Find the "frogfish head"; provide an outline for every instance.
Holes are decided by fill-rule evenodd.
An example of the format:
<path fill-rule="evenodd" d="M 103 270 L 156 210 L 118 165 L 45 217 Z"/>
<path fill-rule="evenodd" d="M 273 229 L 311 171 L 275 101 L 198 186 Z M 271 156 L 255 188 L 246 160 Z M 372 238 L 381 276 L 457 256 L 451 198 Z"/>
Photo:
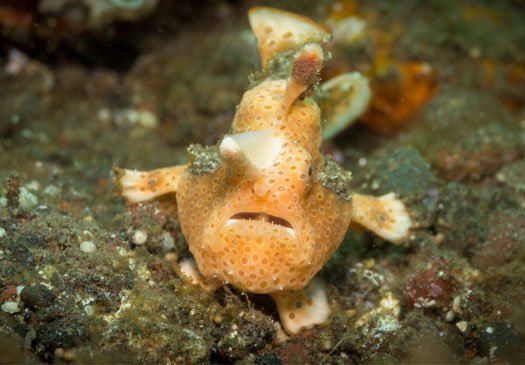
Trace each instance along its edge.
<path fill-rule="evenodd" d="M 314 178 L 316 167 L 311 153 L 293 138 L 270 129 L 264 129 L 259 131 L 245 132 L 224 137 L 219 148 L 224 165 L 215 174 L 206 176 L 192 176 L 183 184 L 181 194 L 193 199 L 179 199 L 179 211 L 186 208 L 195 213 L 192 218 L 181 217 L 181 225 L 200 270 L 205 276 L 218 278 L 245 290 L 256 293 L 269 293 L 284 289 L 291 290 L 303 288 L 320 269 L 333 252 L 341 240 L 348 224 L 350 212 L 348 204 L 342 204 L 335 195 L 321 186 Z M 194 194 L 202 191 L 202 195 Z"/>

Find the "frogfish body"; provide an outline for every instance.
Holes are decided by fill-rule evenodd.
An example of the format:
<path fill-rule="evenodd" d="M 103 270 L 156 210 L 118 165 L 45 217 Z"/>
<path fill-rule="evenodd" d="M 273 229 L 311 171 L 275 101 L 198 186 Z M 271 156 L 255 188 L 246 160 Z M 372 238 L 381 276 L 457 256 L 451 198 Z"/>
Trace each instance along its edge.
<path fill-rule="evenodd" d="M 398 242 L 407 236 L 411 222 L 403 204 L 392 193 L 378 197 L 350 193 L 351 174 L 330 158 L 322 155 L 319 149 L 322 141 L 321 110 L 312 95 L 325 57 L 323 47 L 329 38 L 329 32 L 311 20 L 291 13 L 257 6 L 249 11 L 250 23 L 257 39 L 263 66 L 262 80 L 243 95 L 229 132 L 214 146 L 204 147 L 197 145 L 189 146 L 189 164 L 148 171 L 117 170 L 122 195 L 131 203 L 147 200 L 163 194 L 175 192 L 180 224 L 199 272 L 189 272 L 187 263 L 181 266 L 188 275 L 232 285 L 248 292 L 273 295 L 285 328 L 291 334 L 306 326 L 326 321 L 330 312 L 321 283 L 311 280 L 339 246 L 351 221 L 367 228 L 389 241 Z"/>

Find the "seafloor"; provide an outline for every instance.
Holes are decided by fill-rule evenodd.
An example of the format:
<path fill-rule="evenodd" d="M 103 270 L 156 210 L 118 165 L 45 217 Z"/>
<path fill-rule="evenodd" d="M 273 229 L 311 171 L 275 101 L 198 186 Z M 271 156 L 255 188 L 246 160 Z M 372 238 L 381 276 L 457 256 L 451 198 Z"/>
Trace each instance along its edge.
<path fill-rule="evenodd" d="M 449 0 L 413 1 L 160 1 L 149 16 L 141 13 L 120 20 L 117 10 L 101 19 L 85 16 L 92 1 L 1 1 L 0 6 L 0 345 L 0 363 L 125 363 L 178 364 L 205 363 L 279 364 L 420 363 L 516 364 L 525 362 L 525 58 L 525 2 L 516 0 L 484 1 Z M 211 294 L 179 279 L 167 257 L 187 257 L 189 252 L 169 198 L 129 207 L 113 193 L 112 166 L 148 169 L 184 163 L 188 143 L 211 144 L 227 132 L 241 95 L 249 84 L 248 75 L 259 67 L 255 45 L 247 24 L 246 11 L 252 5 L 271 5 L 305 14 L 332 26 L 352 15 L 366 21 L 367 27 L 359 41 L 334 36 L 332 56 L 322 77 L 358 69 L 370 78 L 374 94 L 371 109 L 354 125 L 325 145 L 325 150 L 352 170 L 354 191 L 377 194 L 396 192 L 408 204 L 415 226 L 407 243 L 395 246 L 365 232 L 349 231 L 341 247 L 319 275 L 328 283 L 329 300 L 334 310 L 330 322 L 288 337 L 283 331 L 271 300 L 226 286 Z"/>

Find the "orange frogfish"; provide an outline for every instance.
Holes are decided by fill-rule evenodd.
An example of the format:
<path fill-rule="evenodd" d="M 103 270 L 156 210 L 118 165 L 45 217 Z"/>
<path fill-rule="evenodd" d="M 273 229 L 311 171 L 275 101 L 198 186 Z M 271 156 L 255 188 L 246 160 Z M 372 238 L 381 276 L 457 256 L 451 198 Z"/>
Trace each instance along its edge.
<path fill-rule="evenodd" d="M 325 322 L 331 314 L 322 282 L 313 278 L 339 246 L 351 222 L 360 225 L 391 242 L 397 242 L 407 237 L 411 221 L 402 202 L 391 193 L 378 197 L 350 193 L 351 173 L 320 152 L 322 133 L 320 109 L 312 96 L 325 56 L 323 48 L 330 36 L 324 28 L 307 18 L 287 12 L 264 7 L 250 9 L 249 21 L 257 39 L 263 68 L 259 82 L 243 95 L 229 132 L 214 146 L 191 145 L 188 149 L 189 164 L 143 172 L 131 170 L 116 169 L 121 195 L 131 203 L 145 201 L 167 193 L 175 193 L 180 224 L 195 260 L 180 262 L 180 271 L 194 281 L 214 285 L 230 284 L 248 292 L 271 295 L 275 301 L 284 327 L 290 333 L 297 333 L 301 328 Z M 340 105 L 355 105 L 351 101 Z"/>

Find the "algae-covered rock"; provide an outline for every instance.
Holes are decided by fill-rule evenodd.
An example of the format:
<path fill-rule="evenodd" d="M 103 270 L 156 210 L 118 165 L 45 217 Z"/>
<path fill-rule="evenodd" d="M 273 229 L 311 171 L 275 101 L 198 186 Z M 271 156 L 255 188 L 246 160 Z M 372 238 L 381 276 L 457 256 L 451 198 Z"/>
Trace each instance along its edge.
<path fill-rule="evenodd" d="M 332 191 L 338 195 L 343 199 L 347 200 L 351 200 L 351 186 L 350 184 L 352 176 L 351 172 L 343 168 L 335 161 L 330 156 L 326 156 L 325 161 L 325 165 L 322 170 L 320 170 L 317 177 L 323 186 L 328 189 Z"/>
<path fill-rule="evenodd" d="M 193 144 L 188 147 L 189 170 L 196 174 L 209 173 L 213 173 L 220 167 L 222 163 L 216 146 L 204 146 L 204 147 L 199 144 Z"/>
<path fill-rule="evenodd" d="M 414 129 L 401 138 L 400 142 L 416 147 L 425 158 L 439 171 L 439 175 L 446 179 L 459 181 L 472 179 L 476 180 L 492 175 L 504 165 L 519 158 L 524 152 L 524 137 L 512 116 L 491 94 L 476 90 L 448 88 L 443 88 L 438 96 L 425 107 Z"/>
<path fill-rule="evenodd" d="M 488 209 L 487 202 L 483 201 L 480 195 L 467 186 L 455 183 L 450 183 L 441 191 L 437 207 L 437 214 L 435 226 L 436 230 L 443 235 L 444 240 L 443 245 L 465 253 L 475 250 L 478 244 L 486 239 L 488 234 L 488 229 L 487 220 L 490 215 L 490 210 Z"/>
<path fill-rule="evenodd" d="M 497 180 L 514 190 L 518 193 L 522 195 L 525 191 L 525 160 L 521 160 L 505 166 L 500 170 L 496 176 Z"/>
<path fill-rule="evenodd" d="M 415 194 L 424 192 L 437 182 L 432 172 L 429 164 L 416 149 L 409 147 L 399 147 L 385 154 L 373 167 L 375 177 L 373 181 L 376 184 L 378 193 L 383 194 L 393 191 L 400 194 Z"/>
<path fill-rule="evenodd" d="M 214 354 L 222 361 L 226 361 L 231 362 L 243 358 L 246 353 L 254 353 L 261 349 L 268 343 L 270 343 L 274 336 L 274 327 L 272 323 L 267 320 L 267 318 L 260 313 L 255 311 L 251 311 L 247 313 L 242 312 L 242 317 L 234 325 L 225 324 L 218 328 L 216 334 L 219 339 L 213 350 Z"/>
<path fill-rule="evenodd" d="M 32 310 L 36 310 L 45 308 L 51 305 L 56 298 L 53 292 L 46 287 L 42 285 L 36 285 L 23 288 L 21 294 L 21 298 L 24 303 L 26 307 Z"/>

